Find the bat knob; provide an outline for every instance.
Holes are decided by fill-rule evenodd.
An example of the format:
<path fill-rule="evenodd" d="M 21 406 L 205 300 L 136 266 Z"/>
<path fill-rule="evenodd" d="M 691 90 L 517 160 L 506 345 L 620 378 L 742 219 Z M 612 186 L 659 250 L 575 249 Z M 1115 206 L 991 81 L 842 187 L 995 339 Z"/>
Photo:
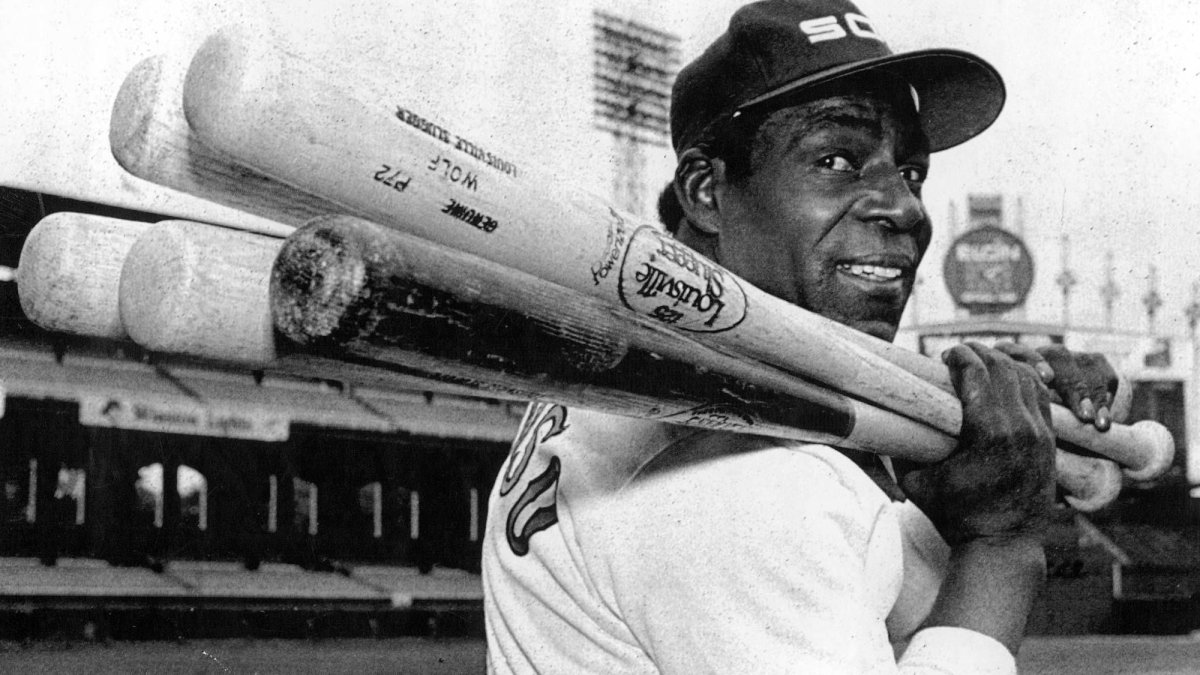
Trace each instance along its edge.
<path fill-rule="evenodd" d="M 1175 451 L 1175 441 L 1170 431 L 1163 425 L 1154 421 L 1144 420 L 1130 426 L 1131 430 L 1140 438 L 1140 443 L 1145 450 L 1144 455 L 1145 461 L 1142 466 L 1134 467 L 1125 467 L 1124 472 L 1126 477 L 1136 481 L 1150 480 L 1161 475 L 1172 465 Z"/>
<path fill-rule="evenodd" d="M 1114 461 L 1097 458 L 1080 456 L 1073 453 L 1060 451 L 1057 455 L 1056 464 L 1059 483 L 1066 491 L 1065 500 L 1071 507 L 1080 512 L 1089 513 L 1097 511 L 1112 503 L 1118 496 L 1123 484 L 1122 470 Z"/>

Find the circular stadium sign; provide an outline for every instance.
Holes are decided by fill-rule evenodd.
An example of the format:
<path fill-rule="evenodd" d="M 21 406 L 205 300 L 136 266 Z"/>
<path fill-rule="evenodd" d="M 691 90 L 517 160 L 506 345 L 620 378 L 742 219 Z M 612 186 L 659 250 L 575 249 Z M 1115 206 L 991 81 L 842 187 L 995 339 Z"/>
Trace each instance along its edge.
<path fill-rule="evenodd" d="M 1021 240 L 1011 233 L 998 227 L 984 226 L 971 229 L 954 241 L 947 253 L 943 268 L 944 278 L 949 292 L 956 304 L 974 314 L 998 314 L 1023 305 L 1033 282 L 1033 263 L 1030 253 Z"/>

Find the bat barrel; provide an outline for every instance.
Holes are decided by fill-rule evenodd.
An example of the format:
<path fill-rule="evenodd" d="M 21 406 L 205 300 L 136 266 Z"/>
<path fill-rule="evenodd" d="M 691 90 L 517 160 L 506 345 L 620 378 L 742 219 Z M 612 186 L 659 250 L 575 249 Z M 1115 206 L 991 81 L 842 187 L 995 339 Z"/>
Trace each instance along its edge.
<path fill-rule="evenodd" d="M 269 310 L 268 281 L 271 264 L 283 240 L 189 221 L 162 221 L 139 237 L 125 258 L 120 279 L 119 297 L 121 321 L 133 341 L 150 350 L 249 364 L 265 364 L 276 358 L 274 333 Z"/>
<path fill-rule="evenodd" d="M 236 163 L 198 141 L 185 120 L 182 104 L 184 81 L 190 59 L 174 55 L 157 55 L 141 61 L 127 74 L 116 96 L 110 118 L 109 137 L 111 152 L 120 166 L 134 176 L 237 209 L 245 214 L 238 223 L 244 230 L 281 237 L 310 218 L 330 212 L 329 205 Z M 263 210 L 260 203 L 270 203 L 270 210 Z M 249 213 L 256 213 L 265 217 L 255 218 Z"/>
<path fill-rule="evenodd" d="M 26 316 L 37 325 L 48 330 L 109 339 L 128 339 L 120 314 L 117 290 L 124 261 L 140 235 L 151 228 L 152 224 L 61 211 L 45 217 L 32 229 L 22 248 L 17 277 L 19 302 Z"/>

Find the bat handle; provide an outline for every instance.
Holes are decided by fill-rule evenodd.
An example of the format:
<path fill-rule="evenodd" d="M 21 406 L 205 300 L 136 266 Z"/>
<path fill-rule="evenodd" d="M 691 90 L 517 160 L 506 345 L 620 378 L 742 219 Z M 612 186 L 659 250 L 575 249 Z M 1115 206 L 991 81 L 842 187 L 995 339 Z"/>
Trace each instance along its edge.
<path fill-rule="evenodd" d="M 1058 438 L 1078 447 L 1112 459 L 1125 468 L 1125 475 L 1135 480 L 1148 480 L 1161 474 L 1171 465 L 1174 455 L 1174 441 L 1169 431 L 1159 423 L 1142 422 L 1129 426 L 1114 424 L 1107 432 L 1099 432 L 1090 424 L 1081 422 L 1066 408 L 1060 405 L 1051 405 L 1052 423 Z M 833 324 L 840 334 L 870 350 L 880 353 L 884 359 L 948 392 L 954 392 L 947 369 L 938 361 L 875 339 L 837 324 Z M 1132 402 L 1133 388 L 1127 377 L 1118 373 L 1119 383 L 1110 409 L 1113 419 L 1121 420 L 1128 414 Z"/>
<path fill-rule="evenodd" d="M 1126 476 L 1134 480 L 1148 480 L 1159 476 L 1169 468 L 1174 458 L 1175 444 L 1172 435 L 1162 424 L 1152 421 L 1141 421 L 1131 425 L 1113 424 L 1107 432 L 1097 431 L 1092 424 L 1079 421 L 1069 410 L 1060 406 L 1052 406 L 1052 423 L 1058 439 L 1111 459 L 1123 467 Z"/>
<path fill-rule="evenodd" d="M 1128 416 L 1132 407 L 1133 391 L 1133 385 L 1125 374 L 1118 372 L 1118 386 L 1110 406 L 1110 412 L 1113 420 L 1119 422 L 1124 422 Z"/>
<path fill-rule="evenodd" d="M 1060 450 L 1056 456 L 1056 466 L 1058 482 L 1067 493 L 1064 497 L 1065 501 L 1077 511 L 1088 513 L 1098 511 L 1114 501 L 1121 490 L 1123 482 L 1121 470 L 1114 461 L 1099 458 L 1087 457 Z"/>

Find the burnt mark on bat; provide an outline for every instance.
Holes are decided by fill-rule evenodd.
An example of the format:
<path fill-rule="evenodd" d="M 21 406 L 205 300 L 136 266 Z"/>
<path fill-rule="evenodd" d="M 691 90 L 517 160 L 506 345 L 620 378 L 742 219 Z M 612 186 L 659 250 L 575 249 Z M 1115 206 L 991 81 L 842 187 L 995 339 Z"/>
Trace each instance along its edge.
<path fill-rule="evenodd" d="M 753 413 L 741 406 L 725 403 L 710 403 L 701 404 L 689 409 L 663 417 L 664 421 L 715 430 L 746 431 L 756 426 L 757 422 Z"/>
<path fill-rule="evenodd" d="M 340 344 L 350 337 L 344 328 L 362 313 L 356 302 L 357 292 L 347 281 L 352 278 L 356 254 L 351 250 L 353 243 L 334 230 L 297 230 L 285 244 L 274 262 L 270 283 L 273 316 L 276 325 L 285 335 L 303 345 L 317 347 Z"/>

